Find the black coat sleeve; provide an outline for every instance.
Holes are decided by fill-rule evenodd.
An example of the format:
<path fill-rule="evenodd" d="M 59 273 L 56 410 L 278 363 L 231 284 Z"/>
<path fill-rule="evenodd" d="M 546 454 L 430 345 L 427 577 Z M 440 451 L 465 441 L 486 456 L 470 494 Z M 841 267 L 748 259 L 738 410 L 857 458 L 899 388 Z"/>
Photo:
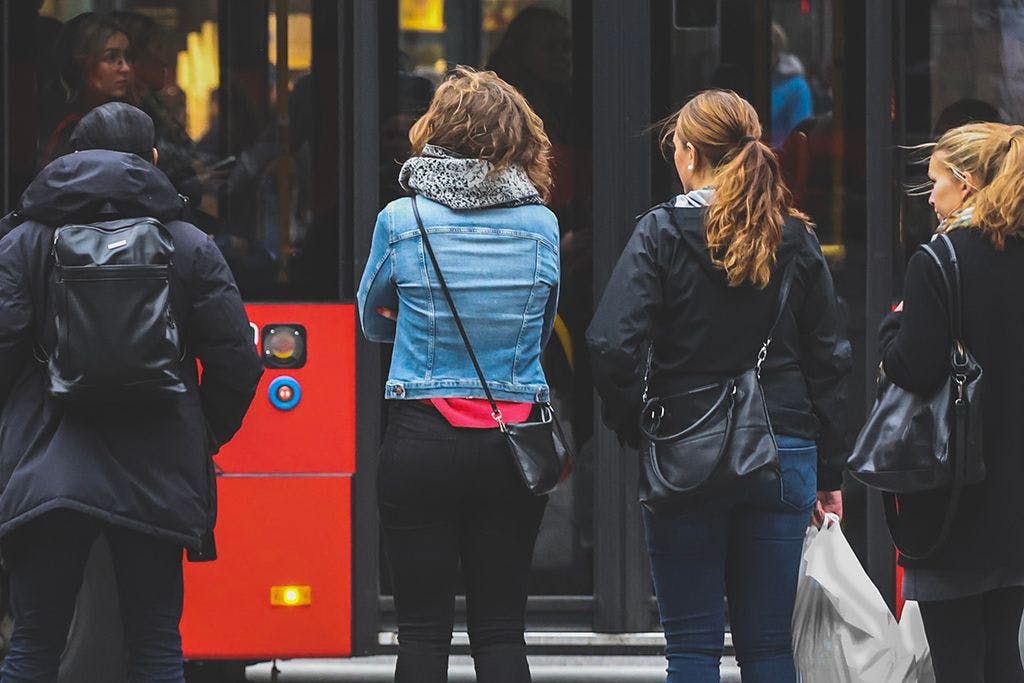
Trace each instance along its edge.
<path fill-rule="evenodd" d="M 201 403 L 214 444 L 214 452 L 231 439 L 239 428 L 251 402 L 263 371 L 240 295 L 229 268 L 212 240 L 206 239 L 196 248 L 193 280 L 190 284 L 191 304 L 188 327 L 191 349 L 202 364 L 203 372 L 200 385 Z"/>
<path fill-rule="evenodd" d="M 18 235 L 10 235 L 0 241 L 0 407 L 5 402 L 18 375 L 31 360 L 31 330 L 34 309 L 29 290 L 30 275 L 27 271 L 29 264 L 22 240 L 17 239 Z"/>
<path fill-rule="evenodd" d="M 591 355 L 595 387 L 602 399 L 604 421 L 618 436 L 621 442 L 636 446 L 639 441 L 638 419 L 643 391 L 643 376 L 652 320 L 662 305 L 662 282 L 657 252 L 656 217 L 648 213 L 637 225 L 615 267 L 587 332 L 587 340 Z"/>
<path fill-rule="evenodd" d="M 814 243 L 806 271 L 808 284 L 807 294 L 796 316 L 801 352 L 800 364 L 808 389 L 813 409 L 822 427 L 817 441 L 819 454 L 818 477 L 818 489 L 825 491 L 839 490 L 842 482 L 842 473 L 848 452 L 847 433 L 847 409 L 845 389 L 846 379 L 852 368 L 852 353 L 850 344 L 843 334 L 833 282 L 826 262 L 813 236 L 807 236 Z"/>
<path fill-rule="evenodd" d="M 924 251 L 919 251 L 911 257 L 907 267 L 903 312 L 889 315 L 883 322 L 880 332 L 880 350 L 884 372 L 895 384 L 909 391 L 924 395 L 932 394 L 940 388 L 949 371 L 949 354 L 952 342 L 947 311 L 945 284 L 937 265 Z"/>

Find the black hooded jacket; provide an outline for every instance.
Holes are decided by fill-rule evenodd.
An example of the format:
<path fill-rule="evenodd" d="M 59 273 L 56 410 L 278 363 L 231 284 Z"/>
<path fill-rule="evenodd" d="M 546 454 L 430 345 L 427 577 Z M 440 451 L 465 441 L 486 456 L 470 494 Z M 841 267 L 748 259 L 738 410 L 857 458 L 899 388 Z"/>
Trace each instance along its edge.
<path fill-rule="evenodd" d="M 771 281 L 764 290 L 748 285 L 729 287 L 724 272 L 712 263 L 704 234 L 704 207 L 678 207 L 666 203 L 653 208 L 640 219 L 615 268 L 587 334 L 597 389 L 603 400 L 605 420 L 623 442 L 635 446 L 639 440 L 638 424 L 648 343 L 653 341 L 654 351 L 650 383 L 652 396 L 668 396 L 753 369 L 759 350 L 776 314 L 782 272 L 792 262 L 796 270 L 787 306 L 774 335 L 760 376 L 775 433 L 817 440 L 819 455 L 818 490 L 835 490 L 840 487 L 847 446 L 844 381 L 851 368 L 851 350 L 841 331 L 831 276 L 815 235 L 796 219 L 787 219 Z"/>
<path fill-rule="evenodd" d="M 120 525 L 178 542 L 200 555 L 211 535 L 216 513 L 213 453 L 236 433 L 252 399 L 262 370 L 242 303 L 229 269 L 211 238 L 179 217 L 185 204 L 163 173 L 136 155 L 98 150 L 65 155 L 47 165 L 24 193 L 16 210 L 0 227 L 0 287 L 0 538 L 52 508 L 74 509 Z M 164 223 L 175 243 L 171 283 L 171 306 L 185 338 L 186 354 L 180 373 L 188 391 L 156 404 L 133 406 L 66 406 L 48 395 L 46 366 L 34 359 L 33 348 L 37 342 L 47 354 L 55 344 L 52 304 L 48 300 L 53 262 L 51 252 L 55 228 L 66 223 L 153 216 Z M 203 363 L 201 384 L 196 359 Z"/>

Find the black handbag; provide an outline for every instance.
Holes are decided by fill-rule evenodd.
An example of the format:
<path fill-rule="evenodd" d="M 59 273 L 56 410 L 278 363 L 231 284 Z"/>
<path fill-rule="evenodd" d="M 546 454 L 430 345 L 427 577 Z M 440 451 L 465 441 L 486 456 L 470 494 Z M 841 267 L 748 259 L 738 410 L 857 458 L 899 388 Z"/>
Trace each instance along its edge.
<path fill-rule="evenodd" d="M 509 452 L 526 487 L 535 495 L 541 496 L 552 492 L 571 470 L 571 454 L 567 440 L 550 404 L 545 402 L 539 406 L 539 421 L 509 424 L 505 423 L 486 381 L 434 253 L 418 210 L 416 196 L 411 196 L 412 207 L 423 242 L 471 361 L 492 409 L 492 415 L 505 439 Z"/>
<path fill-rule="evenodd" d="M 985 479 L 985 467 L 982 449 L 981 396 L 982 369 L 965 345 L 962 327 L 962 282 L 957 254 L 947 235 L 938 236 L 949 254 L 951 276 L 931 244 L 921 246 L 939 268 L 946 289 L 951 336 L 949 380 L 932 396 L 921 396 L 896 385 L 881 371 L 876 402 L 858 437 L 847 465 L 852 476 L 870 487 L 882 491 L 887 521 L 893 540 L 901 554 L 910 559 L 924 559 L 932 555 L 944 544 L 951 530 L 964 486 L 978 483 Z M 897 495 L 940 490 L 950 488 L 945 515 L 936 537 L 925 546 L 909 544 L 900 526 Z"/>
<path fill-rule="evenodd" d="M 792 285 L 793 263 L 786 267 L 780 289 L 776 316 L 751 369 L 727 380 L 663 398 L 647 398 L 654 344 L 648 351 L 640 425 L 642 437 L 641 455 L 640 501 L 651 509 L 690 502 L 702 496 L 715 493 L 741 478 L 764 472 L 779 474 L 779 455 L 760 381 L 760 371 L 776 328 L 783 315 Z"/>

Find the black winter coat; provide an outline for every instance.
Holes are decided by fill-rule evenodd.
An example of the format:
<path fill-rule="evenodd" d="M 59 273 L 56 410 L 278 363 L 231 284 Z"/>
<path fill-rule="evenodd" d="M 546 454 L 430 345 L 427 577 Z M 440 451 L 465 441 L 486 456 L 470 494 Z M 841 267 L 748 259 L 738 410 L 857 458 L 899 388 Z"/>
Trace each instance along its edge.
<path fill-rule="evenodd" d="M 901 558 L 904 565 L 941 569 L 1024 568 L 1024 508 L 1020 503 L 1024 474 L 1024 238 L 1010 237 L 1001 252 L 978 230 L 964 228 L 948 233 L 956 249 L 962 275 L 963 326 L 966 345 L 982 367 L 982 410 L 983 450 L 987 472 L 985 481 L 965 489 L 948 543 L 932 558 L 915 562 Z M 884 370 L 896 385 L 921 394 L 933 394 L 948 377 L 951 343 L 946 294 L 940 271 L 927 254 L 919 251 L 912 256 L 907 267 L 904 294 L 904 312 L 891 314 L 882 322 L 881 349 Z M 901 518 L 910 539 L 920 545 L 934 538 L 948 504 L 948 490 L 899 497 Z M 935 251 L 948 264 L 946 250 L 940 246 Z"/>
<path fill-rule="evenodd" d="M 90 150 L 60 157 L 44 168 L 22 196 L 16 213 L 5 219 L 7 235 L 0 241 L 0 514 L 0 538 L 48 510 L 67 507 L 107 521 L 177 542 L 200 555 L 207 550 L 216 514 L 213 453 L 236 433 L 253 397 L 262 369 L 242 302 L 230 272 L 214 242 L 195 227 L 178 219 L 185 205 L 163 173 L 136 155 Z M 171 233 L 175 247 L 171 284 L 172 311 L 182 330 L 187 349 L 181 372 L 187 391 L 157 404 L 110 407 L 66 406 L 48 395 L 46 366 L 33 359 L 33 345 L 38 339 L 48 354 L 55 343 L 52 305 L 46 301 L 53 265 L 51 250 L 55 228 L 67 223 L 145 216 L 159 218 Z M 199 381 L 197 357 L 204 367 Z"/>
<path fill-rule="evenodd" d="M 711 262 L 704 230 L 705 207 L 675 207 L 668 204 L 655 207 L 640 219 L 615 268 L 587 334 L 597 389 L 604 402 L 604 419 L 624 443 L 636 446 L 647 345 L 654 340 L 651 395 L 668 396 L 753 369 L 757 354 L 775 316 L 783 268 L 793 261 L 796 271 L 788 304 L 774 334 L 761 379 L 775 433 L 817 440 L 819 455 L 818 489 L 838 490 L 847 448 L 844 383 L 851 366 L 851 349 L 841 332 L 831 276 L 814 234 L 795 219 L 787 219 L 769 287 L 728 286 L 724 272 Z"/>

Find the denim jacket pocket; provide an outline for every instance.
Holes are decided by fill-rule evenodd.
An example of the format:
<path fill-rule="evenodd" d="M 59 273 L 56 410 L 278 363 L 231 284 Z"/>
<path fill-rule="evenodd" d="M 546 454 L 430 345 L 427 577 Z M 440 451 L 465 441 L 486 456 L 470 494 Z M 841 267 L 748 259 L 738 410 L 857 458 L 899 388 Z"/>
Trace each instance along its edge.
<path fill-rule="evenodd" d="M 815 445 L 796 448 L 779 448 L 781 476 L 781 496 L 782 502 L 792 509 L 801 511 L 810 509 L 816 498 L 816 489 L 817 449 Z"/>

